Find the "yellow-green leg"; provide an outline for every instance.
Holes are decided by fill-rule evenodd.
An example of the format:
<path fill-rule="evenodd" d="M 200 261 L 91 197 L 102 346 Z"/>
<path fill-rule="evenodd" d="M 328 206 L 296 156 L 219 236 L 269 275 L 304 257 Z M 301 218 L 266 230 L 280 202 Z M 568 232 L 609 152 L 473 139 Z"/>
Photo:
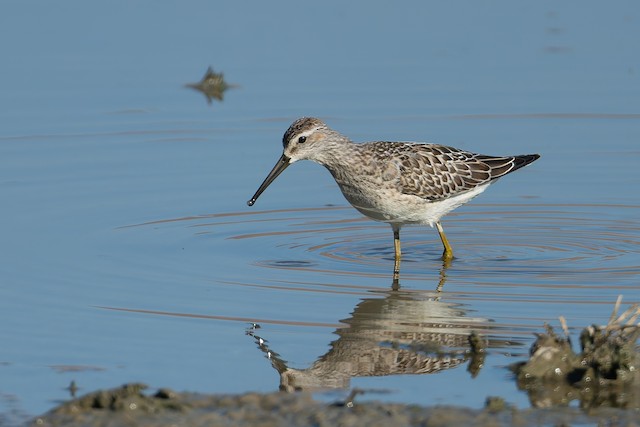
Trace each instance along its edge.
<path fill-rule="evenodd" d="M 445 234 L 442 226 L 440 222 L 436 222 L 436 227 L 439 233 L 442 242 L 444 247 L 444 251 L 442 257 L 443 261 L 447 262 L 453 259 L 453 252 L 451 247 Z"/>

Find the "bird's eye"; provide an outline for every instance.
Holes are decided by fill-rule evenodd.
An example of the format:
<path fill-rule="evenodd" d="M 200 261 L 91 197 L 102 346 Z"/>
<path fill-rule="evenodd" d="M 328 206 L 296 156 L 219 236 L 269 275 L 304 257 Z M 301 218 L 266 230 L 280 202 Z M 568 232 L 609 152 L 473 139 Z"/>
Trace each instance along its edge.
<path fill-rule="evenodd" d="M 298 139 L 298 143 L 301 144 L 305 143 L 307 138 L 306 136 L 300 136 Z"/>

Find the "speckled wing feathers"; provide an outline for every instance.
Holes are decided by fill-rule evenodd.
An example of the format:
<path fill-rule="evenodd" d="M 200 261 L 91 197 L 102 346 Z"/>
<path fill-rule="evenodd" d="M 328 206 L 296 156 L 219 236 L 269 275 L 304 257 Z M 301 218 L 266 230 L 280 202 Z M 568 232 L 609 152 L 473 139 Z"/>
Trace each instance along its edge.
<path fill-rule="evenodd" d="M 421 144 L 378 142 L 368 143 L 377 162 L 394 162 L 399 171 L 399 175 L 396 181 L 398 189 L 401 193 L 420 197 L 430 201 L 438 201 L 464 193 L 522 167 L 539 157 L 535 155 L 502 157 L 495 157 L 480 155 L 446 146 L 434 144 Z"/>

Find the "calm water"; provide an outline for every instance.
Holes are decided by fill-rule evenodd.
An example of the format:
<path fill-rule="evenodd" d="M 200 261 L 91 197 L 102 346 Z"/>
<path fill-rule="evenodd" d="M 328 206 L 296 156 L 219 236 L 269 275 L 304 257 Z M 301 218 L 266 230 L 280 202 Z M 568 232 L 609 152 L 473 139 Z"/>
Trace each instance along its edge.
<path fill-rule="evenodd" d="M 543 323 L 565 316 L 574 333 L 590 323 L 605 323 L 619 294 L 627 304 L 640 302 L 640 49 L 640 7 L 635 3 L 538 2 L 531 4 L 456 2 L 449 5 L 415 2 L 402 5 L 330 2 L 301 8 L 296 2 L 236 4 L 127 2 L 105 4 L 78 2 L 45 3 L 25 1 L 0 4 L 0 50 L 4 58 L 0 73 L 0 324 L 0 423 L 43 412 L 69 397 L 66 388 L 73 379 L 82 393 L 133 381 L 197 392 L 271 391 L 292 383 L 323 387 L 360 387 L 375 391 L 371 398 L 424 404 L 451 403 L 480 407 L 488 395 L 500 395 L 520 407 L 529 407 L 527 395 L 517 391 L 505 366 L 522 358 Z M 330 175 L 320 166 L 304 161 L 287 170 L 250 209 L 245 204 L 280 155 L 282 134 L 294 118 L 315 114 L 355 140 L 429 140 L 489 154 L 542 153 L 541 160 L 499 182 L 473 202 L 449 215 L 443 223 L 458 258 L 444 271 L 438 234 L 427 227 L 406 227 L 403 232 L 404 256 L 398 292 L 392 292 L 393 236 L 389 227 L 363 218 L 345 202 Z M 224 101 L 208 105 L 203 95 L 182 86 L 199 79 L 210 64 L 238 87 L 227 91 Z M 474 329 L 490 341 L 486 364 L 473 379 L 461 355 L 465 336 Z M 451 352 L 439 358 L 430 349 L 444 343 Z M 418 360 L 421 369 L 401 366 L 404 359 Z M 247 336 L 248 322 L 258 322 L 262 327 Z"/>

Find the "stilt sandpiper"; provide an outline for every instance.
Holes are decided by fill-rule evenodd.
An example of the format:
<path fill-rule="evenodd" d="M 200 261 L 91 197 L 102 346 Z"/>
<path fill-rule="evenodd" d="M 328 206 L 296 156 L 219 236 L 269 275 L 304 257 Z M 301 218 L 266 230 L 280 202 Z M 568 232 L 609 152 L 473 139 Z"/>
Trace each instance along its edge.
<path fill-rule="evenodd" d="M 252 206 L 265 189 L 291 164 L 299 160 L 312 160 L 326 167 L 331 173 L 345 197 L 353 207 L 371 219 L 389 223 L 393 229 L 395 258 L 394 275 L 399 275 L 401 253 L 400 230 L 404 224 L 428 224 L 437 228 L 444 248 L 442 258 L 447 264 L 453 257 L 453 252 L 440 222 L 443 216 L 480 194 L 495 180 L 527 165 L 539 158 L 538 154 L 510 156 L 494 156 L 482 155 L 439 144 L 404 142 L 377 142 L 355 143 L 316 118 L 304 117 L 295 121 L 284 134 L 283 141 L 284 150 L 281 157 L 247 204 Z"/>

